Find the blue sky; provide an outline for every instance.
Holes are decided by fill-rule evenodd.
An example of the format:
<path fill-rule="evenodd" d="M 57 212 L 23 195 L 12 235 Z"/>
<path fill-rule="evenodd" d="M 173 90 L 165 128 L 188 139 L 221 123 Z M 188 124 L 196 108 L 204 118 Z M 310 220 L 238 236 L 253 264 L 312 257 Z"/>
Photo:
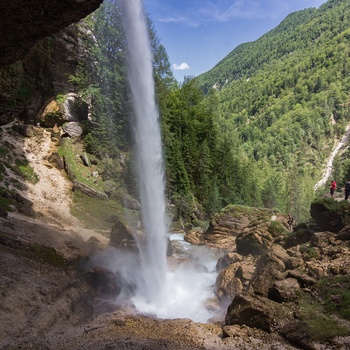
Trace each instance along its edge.
<path fill-rule="evenodd" d="M 312 7 L 318 7 L 327 0 L 144 0 L 145 8 L 154 24 L 157 33 L 168 54 L 170 62 L 173 68 L 174 76 L 178 81 L 182 81 L 184 76 L 197 76 L 207 71 L 213 67 L 239 44 L 255 40 L 278 25 L 286 16 L 292 12 Z"/>

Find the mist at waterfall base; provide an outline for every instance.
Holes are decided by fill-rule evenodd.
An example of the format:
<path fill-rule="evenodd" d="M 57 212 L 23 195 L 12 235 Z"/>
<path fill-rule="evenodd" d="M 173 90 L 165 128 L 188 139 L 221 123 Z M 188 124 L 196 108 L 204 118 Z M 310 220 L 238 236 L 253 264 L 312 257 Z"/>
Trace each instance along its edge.
<path fill-rule="evenodd" d="M 102 253 L 94 256 L 90 261 L 90 266 L 100 266 L 112 272 L 116 276 L 122 288 L 118 296 L 107 302 L 121 306 L 130 306 L 142 314 L 163 319 L 187 318 L 197 322 L 205 323 L 220 313 L 219 306 L 210 302 L 214 295 L 214 286 L 217 275 L 216 264 L 218 259 L 217 252 L 203 246 L 195 246 L 183 241 L 183 234 L 171 234 L 170 238 L 177 251 L 172 258 L 174 262 L 167 270 L 162 285 L 162 298 L 149 300 L 144 288 L 145 282 L 145 277 L 138 254 L 110 247 Z"/>
<path fill-rule="evenodd" d="M 127 72 L 134 115 L 133 125 L 136 151 L 138 178 L 142 218 L 142 225 L 147 237 L 146 244 L 138 239 L 138 235 L 133 235 L 138 249 L 138 254 L 111 249 L 107 251 L 102 255 L 95 257 L 95 263 L 104 266 L 115 274 L 122 288 L 115 303 L 131 302 L 139 312 L 162 318 L 188 318 L 200 322 L 205 322 L 212 316 L 203 303 L 213 295 L 213 285 L 215 281 L 215 261 L 210 259 L 209 251 L 202 247 L 192 247 L 193 251 L 187 256 L 192 258 L 174 268 L 168 270 L 166 253 L 168 244 L 168 230 L 165 217 L 164 176 L 161 137 L 158 109 L 155 100 L 155 88 L 153 75 L 152 58 L 147 24 L 144 14 L 141 0 L 121 0 L 122 21 L 127 45 Z M 189 248 L 183 244 L 184 251 Z"/>

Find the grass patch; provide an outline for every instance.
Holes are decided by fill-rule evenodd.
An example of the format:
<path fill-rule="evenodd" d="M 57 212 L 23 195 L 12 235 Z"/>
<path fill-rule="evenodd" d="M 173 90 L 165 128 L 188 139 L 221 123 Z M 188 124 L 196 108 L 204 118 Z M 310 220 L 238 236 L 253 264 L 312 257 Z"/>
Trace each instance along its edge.
<path fill-rule="evenodd" d="M 313 340 L 322 342 L 326 342 L 337 336 L 345 336 L 349 334 L 349 330 L 345 327 L 340 325 L 338 321 L 334 319 L 331 315 L 324 313 L 324 309 L 322 305 L 316 301 L 306 298 L 301 302 L 300 306 L 301 316 L 302 320 L 306 323 L 306 330 Z"/>
<path fill-rule="evenodd" d="M 324 302 L 324 306 L 327 312 L 335 314 L 349 321 L 350 321 L 350 276 L 344 276 L 337 276 L 325 278 L 319 281 L 317 285 L 318 292 L 321 295 Z"/>
<path fill-rule="evenodd" d="M 110 216 L 116 216 L 127 225 L 137 225 L 138 213 L 134 211 L 123 208 L 115 201 L 111 200 L 105 201 L 90 197 L 76 190 L 73 195 L 73 204 L 71 210 L 72 214 L 80 220 L 85 227 L 93 229 L 102 233 L 102 234 L 109 233 L 113 225 L 114 224 L 106 221 Z"/>
<path fill-rule="evenodd" d="M 28 161 L 26 160 L 15 159 L 17 160 L 15 161 L 16 167 L 16 171 L 28 181 L 34 184 L 35 184 L 39 181 L 39 177 L 38 176 L 34 171 L 32 167 L 30 166 Z"/>
<path fill-rule="evenodd" d="M 70 169 L 70 170 L 74 175 L 76 180 L 86 185 L 99 191 L 104 192 L 104 184 L 102 180 L 101 176 L 96 178 L 92 177 L 92 173 L 96 170 L 98 171 L 97 166 L 86 167 L 82 162 L 79 155 L 83 154 L 83 145 L 70 139 L 66 139 L 58 151 L 59 156 L 64 158 Z"/>

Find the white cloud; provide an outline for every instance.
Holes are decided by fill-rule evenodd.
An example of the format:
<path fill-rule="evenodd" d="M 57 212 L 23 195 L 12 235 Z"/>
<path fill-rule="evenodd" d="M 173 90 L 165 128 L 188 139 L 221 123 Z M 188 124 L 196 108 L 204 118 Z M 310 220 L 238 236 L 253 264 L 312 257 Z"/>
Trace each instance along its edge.
<path fill-rule="evenodd" d="M 181 63 L 180 65 L 176 64 L 176 63 L 172 65 L 173 69 L 176 70 L 185 70 L 190 69 L 190 66 L 185 62 Z"/>
<path fill-rule="evenodd" d="M 161 22 L 168 23 L 178 23 L 183 24 L 189 27 L 198 27 L 200 24 L 200 22 L 194 18 L 186 17 L 182 15 L 180 16 L 176 16 L 176 15 L 172 17 L 167 17 L 159 18 L 160 23 Z"/>
<path fill-rule="evenodd" d="M 227 22 L 237 18 L 244 19 L 262 19 L 283 17 L 297 9 L 319 6 L 327 0 L 292 0 L 296 3 L 291 4 L 290 0 L 190 0 L 180 12 L 177 7 L 173 5 L 166 7 L 166 13 L 171 13 L 171 16 L 160 16 L 159 21 L 167 23 L 175 23 L 182 24 L 189 27 L 198 27 L 209 23 L 218 22 Z M 169 4 L 172 0 L 162 0 Z M 298 6 L 298 2 L 303 4 Z"/>

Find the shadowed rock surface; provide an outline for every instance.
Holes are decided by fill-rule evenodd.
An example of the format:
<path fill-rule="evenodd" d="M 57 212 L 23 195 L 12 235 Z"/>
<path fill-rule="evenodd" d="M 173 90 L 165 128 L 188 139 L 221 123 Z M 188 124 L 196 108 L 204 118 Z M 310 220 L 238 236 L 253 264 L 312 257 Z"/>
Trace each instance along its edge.
<path fill-rule="evenodd" d="M 99 7 L 103 0 L 50 0 L 46 1 L 36 0 L 2 0 L 0 4 L 1 21 L 0 22 L 0 66 L 4 66 L 13 63 L 24 56 L 32 46 L 40 40 L 57 32 L 71 24 L 76 22 L 85 17 Z"/>

